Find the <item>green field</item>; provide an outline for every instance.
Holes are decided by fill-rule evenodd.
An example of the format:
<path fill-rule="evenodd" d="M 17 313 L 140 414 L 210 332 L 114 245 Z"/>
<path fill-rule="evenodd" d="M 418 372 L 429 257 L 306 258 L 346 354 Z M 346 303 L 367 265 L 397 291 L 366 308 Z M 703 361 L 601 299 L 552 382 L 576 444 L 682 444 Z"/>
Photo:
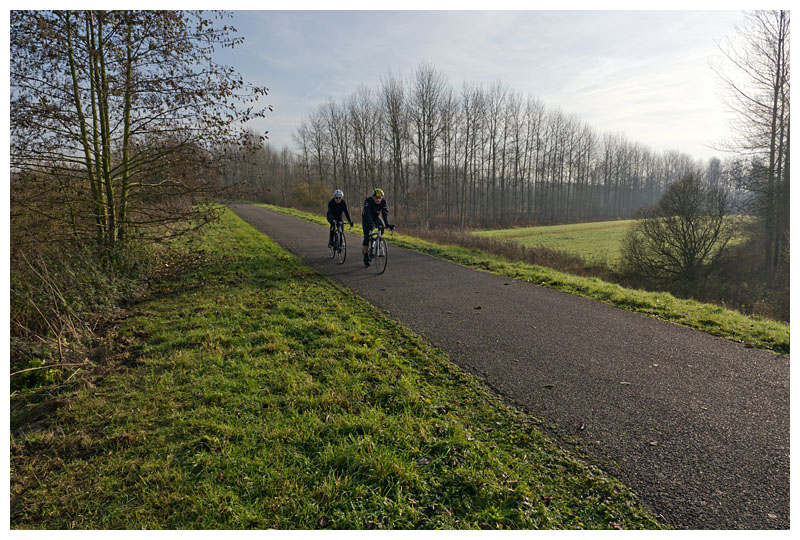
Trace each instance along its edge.
<path fill-rule="evenodd" d="M 623 237 L 634 220 L 609 221 L 553 226 L 545 226 L 481 231 L 474 233 L 478 236 L 507 241 L 512 241 L 526 247 L 543 247 L 558 250 L 579 256 L 590 262 L 604 262 L 611 266 L 615 266 L 621 259 L 621 249 Z"/>

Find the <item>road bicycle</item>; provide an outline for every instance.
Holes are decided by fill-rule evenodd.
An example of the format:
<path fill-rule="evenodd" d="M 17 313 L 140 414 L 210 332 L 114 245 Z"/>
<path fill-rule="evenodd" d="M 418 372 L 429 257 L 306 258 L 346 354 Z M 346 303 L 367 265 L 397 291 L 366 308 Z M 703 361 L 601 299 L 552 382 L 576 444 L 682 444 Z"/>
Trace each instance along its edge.
<path fill-rule="evenodd" d="M 342 221 L 335 221 L 335 228 L 333 234 L 333 242 L 329 246 L 329 258 L 333 259 L 336 256 L 339 264 L 344 264 L 346 257 L 346 239 L 344 234 L 343 225 L 344 225 Z"/>
<path fill-rule="evenodd" d="M 375 270 L 378 275 L 382 274 L 386 268 L 388 257 L 388 249 L 387 244 L 383 236 L 384 226 L 379 226 L 369 233 L 369 245 L 368 254 L 371 264 L 374 259 L 374 266 Z M 390 235 L 394 233 L 394 229 L 391 229 Z"/>

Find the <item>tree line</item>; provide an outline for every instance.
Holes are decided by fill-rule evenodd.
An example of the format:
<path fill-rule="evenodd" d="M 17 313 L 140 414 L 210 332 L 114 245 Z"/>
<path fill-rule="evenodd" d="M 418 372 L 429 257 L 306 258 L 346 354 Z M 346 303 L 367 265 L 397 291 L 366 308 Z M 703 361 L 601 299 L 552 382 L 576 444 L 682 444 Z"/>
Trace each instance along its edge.
<path fill-rule="evenodd" d="M 531 223 L 565 223 L 630 217 L 634 211 L 656 202 L 670 183 L 691 173 L 714 176 L 714 182 L 734 183 L 717 159 L 706 165 L 679 151 L 656 152 L 619 134 L 599 134 L 576 116 L 548 108 L 536 97 L 520 94 L 499 81 L 488 86 L 466 82 L 457 93 L 444 76 L 431 65 L 422 62 L 409 78 L 387 74 L 375 90 L 363 85 L 342 101 L 329 100 L 303 120 L 294 135 L 297 180 L 319 191 L 341 188 L 351 196 L 365 196 L 375 185 L 384 189 L 394 210 L 404 221 L 425 226 L 495 227 Z M 249 180 L 263 183 L 275 173 L 263 169 Z M 229 178 L 244 177 L 241 164 L 229 169 Z M 260 162 L 274 161 L 264 155 Z"/>

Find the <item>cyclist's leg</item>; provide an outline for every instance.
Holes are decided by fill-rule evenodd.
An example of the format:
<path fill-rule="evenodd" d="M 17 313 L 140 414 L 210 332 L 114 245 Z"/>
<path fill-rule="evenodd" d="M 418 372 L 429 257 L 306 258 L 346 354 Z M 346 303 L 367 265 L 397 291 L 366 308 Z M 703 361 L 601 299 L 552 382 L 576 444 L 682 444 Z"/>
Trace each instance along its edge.
<path fill-rule="evenodd" d="M 362 244 L 362 249 L 364 264 L 368 266 L 369 264 L 368 248 L 369 244 L 369 234 L 371 230 L 371 226 L 365 221 L 367 220 L 362 220 L 362 226 L 364 234 Z"/>

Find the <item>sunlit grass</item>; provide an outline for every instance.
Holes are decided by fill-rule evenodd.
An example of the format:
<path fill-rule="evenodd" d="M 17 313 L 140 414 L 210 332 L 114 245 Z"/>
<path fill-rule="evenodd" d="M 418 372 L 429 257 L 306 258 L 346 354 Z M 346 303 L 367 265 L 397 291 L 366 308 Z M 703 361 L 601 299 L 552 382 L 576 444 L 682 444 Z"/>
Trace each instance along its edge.
<path fill-rule="evenodd" d="M 560 251 L 579 256 L 590 262 L 603 262 L 611 266 L 615 266 L 619 264 L 622 255 L 621 251 L 623 239 L 633 221 L 629 220 L 609 221 L 553 226 L 530 227 L 496 230 L 479 231 L 474 233 L 478 236 L 507 241 L 512 241 L 526 247 L 543 247 Z"/>
<path fill-rule="evenodd" d="M 540 421 L 508 406 L 477 379 L 454 366 L 447 356 L 364 301 L 315 272 L 228 211 L 220 222 L 199 241 L 182 247 L 197 260 L 192 265 L 153 286 L 150 296 L 135 306 L 112 337 L 116 346 L 103 361 L 104 375 L 55 398 L 52 407 L 42 408 L 44 396 L 16 395 L 11 406 L 11 527 L 47 529 L 387 529 L 391 528 L 518 529 L 658 528 L 662 527 L 625 486 L 563 450 L 542 432 Z"/>

